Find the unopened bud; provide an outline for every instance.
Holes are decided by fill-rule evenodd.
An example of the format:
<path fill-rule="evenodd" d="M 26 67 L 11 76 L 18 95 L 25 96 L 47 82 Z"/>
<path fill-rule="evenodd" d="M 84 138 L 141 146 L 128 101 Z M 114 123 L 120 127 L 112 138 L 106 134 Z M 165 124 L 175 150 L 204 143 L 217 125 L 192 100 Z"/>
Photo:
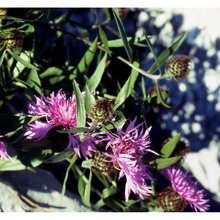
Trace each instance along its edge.
<path fill-rule="evenodd" d="M 113 105 L 112 101 L 106 98 L 105 98 L 97 100 L 93 105 L 92 103 L 91 109 L 89 113 L 89 117 L 90 116 L 92 120 L 97 121 L 99 123 L 106 123 L 110 121 L 113 117 Z"/>
<path fill-rule="evenodd" d="M 171 75 L 173 77 L 177 80 L 180 80 L 186 77 L 187 77 L 190 72 L 192 68 L 192 61 L 188 56 L 182 55 L 176 55 L 169 59 L 167 65 L 167 69 L 168 71 Z"/>
<path fill-rule="evenodd" d="M 108 157 L 104 154 L 101 152 L 95 152 L 93 156 L 92 157 L 92 170 L 97 173 L 100 174 L 104 175 L 106 176 L 110 174 L 114 169 L 113 163 L 111 162 L 109 157 Z"/>
<path fill-rule="evenodd" d="M 180 212 L 184 211 L 184 210 L 187 206 L 188 205 L 188 201 L 184 199 L 182 199 L 178 193 L 174 191 L 172 187 L 170 186 L 169 186 L 166 188 L 161 192 L 157 193 L 156 198 L 157 201 L 159 205 L 164 211 L 165 212 Z"/>

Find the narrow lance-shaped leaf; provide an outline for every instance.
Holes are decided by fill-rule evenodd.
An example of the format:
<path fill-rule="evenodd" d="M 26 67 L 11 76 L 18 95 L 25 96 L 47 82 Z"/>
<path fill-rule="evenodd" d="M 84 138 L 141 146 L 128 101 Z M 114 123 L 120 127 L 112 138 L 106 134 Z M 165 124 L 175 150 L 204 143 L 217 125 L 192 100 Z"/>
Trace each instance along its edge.
<path fill-rule="evenodd" d="M 95 97 L 92 95 L 90 90 L 87 84 L 86 83 L 85 90 L 85 108 L 87 113 L 89 113 L 91 106 L 95 101 Z"/>
<path fill-rule="evenodd" d="M 157 58 L 157 62 L 156 61 L 154 62 L 148 71 L 148 73 L 152 73 L 151 74 L 155 72 L 158 68 L 158 67 L 157 63 L 158 62 L 160 66 L 166 62 L 166 61 L 173 52 L 174 52 L 180 47 L 184 40 L 187 34 L 188 33 L 184 33 L 175 43 L 162 52 L 160 56 Z"/>
<path fill-rule="evenodd" d="M 122 38 L 124 46 L 126 52 L 130 62 L 132 62 L 133 58 L 132 55 L 132 51 L 129 44 L 127 40 L 127 38 L 122 22 L 118 14 L 118 13 L 117 9 L 113 9 L 113 12 L 114 18 L 116 22 L 121 39 Z"/>
<path fill-rule="evenodd" d="M 21 58 L 16 52 L 12 52 L 12 51 L 8 49 L 9 50 L 7 50 L 12 57 L 16 60 L 21 63 L 26 67 L 32 69 L 37 69 L 37 67 L 36 67 L 29 62 Z"/>
<path fill-rule="evenodd" d="M 70 149 L 72 150 L 66 150 L 59 153 L 45 160 L 44 163 L 57 163 L 62 161 L 66 159 L 67 158 L 68 158 L 74 154 L 74 150 Z"/>
<path fill-rule="evenodd" d="M 26 153 L 20 154 L 12 157 L 12 159 L 6 160 L 0 160 L 0 171 L 14 171 L 31 169 L 35 167 L 37 167 L 41 164 L 42 164 L 46 156 L 43 152 L 43 150 L 38 148 L 39 149 L 32 150 Z M 26 163 L 23 162 L 25 161 Z"/>
<path fill-rule="evenodd" d="M 172 165 L 179 161 L 181 158 L 180 156 L 174 156 L 176 157 L 164 158 L 160 158 L 156 159 L 157 170 L 158 169 L 162 169 Z"/>
<path fill-rule="evenodd" d="M 75 163 L 77 159 L 76 153 L 72 158 L 72 159 L 67 169 L 63 183 L 62 188 L 62 193 L 61 191 L 62 196 L 64 196 L 66 188 L 66 183 L 68 179 L 69 173 L 70 170 Z"/>
<path fill-rule="evenodd" d="M 153 47 L 151 43 L 149 38 L 146 36 L 145 35 L 147 43 L 152 53 L 155 60 L 155 64 L 156 64 L 158 69 L 160 73 L 161 76 L 162 74 L 160 67 L 160 63 L 159 63 L 156 55 Z"/>
<path fill-rule="evenodd" d="M 88 81 L 87 84 L 89 88 L 90 91 L 95 91 L 99 84 L 103 75 L 105 68 L 106 61 L 107 57 L 107 53 L 105 53 L 104 57 L 102 59 L 99 63 L 95 71 L 91 77 Z"/>
<path fill-rule="evenodd" d="M 91 185 L 92 176 L 92 172 L 90 169 L 89 178 L 90 179 L 85 178 L 84 173 L 81 174 L 79 178 L 78 185 L 78 190 L 80 195 L 83 202 L 86 206 L 90 207 L 90 201 Z"/>
<path fill-rule="evenodd" d="M 115 100 L 114 110 L 116 110 L 119 106 L 125 102 L 125 101 L 130 95 L 134 87 L 136 80 L 138 76 L 138 72 L 134 69 L 132 67 L 132 70 L 130 76 L 121 89 Z M 136 59 L 133 63 L 133 64 L 135 67 L 139 67 L 139 63 L 137 59 L 137 57 L 135 57 Z"/>
<path fill-rule="evenodd" d="M 85 110 L 83 98 L 80 90 L 78 85 L 74 79 L 73 82 L 73 86 L 76 98 L 77 110 L 77 127 L 85 127 L 86 119 L 86 112 Z"/>
<path fill-rule="evenodd" d="M 170 157 L 174 150 L 175 150 L 176 146 L 180 139 L 180 133 L 177 134 L 177 135 L 172 138 L 165 144 L 161 150 L 161 154 L 166 158 Z"/>
<path fill-rule="evenodd" d="M 95 39 L 91 45 L 82 58 L 76 67 L 73 72 L 70 76 L 70 80 L 71 80 L 75 77 L 76 77 L 78 73 L 83 73 L 89 66 L 90 65 L 94 58 L 97 47 L 97 44 L 98 38 L 95 38 Z"/>
<path fill-rule="evenodd" d="M 103 44 L 105 49 L 106 49 L 106 52 L 110 55 L 109 47 L 108 42 L 107 36 L 106 35 L 102 27 L 99 25 L 99 35 L 101 40 Z"/>
<path fill-rule="evenodd" d="M 145 44 L 140 43 L 145 40 L 146 40 L 145 36 L 140 36 L 142 37 L 127 37 L 127 40 L 130 45 L 134 45 L 142 47 L 147 47 L 147 45 Z M 116 39 L 114 40 L 109 40 L 108 42 L 108 46 L 111 48 L 123 47 L 124 45 L 123 40 L 121 39 Z M 149 38 L 151 37 L 149 36 L 148 36 Z"/>
<path fill-rule="evenodd" d="M 6 50 L 6 44 L 1 48 L 0 53 L 0 67 L 2 65 L 4 58 Z"/>

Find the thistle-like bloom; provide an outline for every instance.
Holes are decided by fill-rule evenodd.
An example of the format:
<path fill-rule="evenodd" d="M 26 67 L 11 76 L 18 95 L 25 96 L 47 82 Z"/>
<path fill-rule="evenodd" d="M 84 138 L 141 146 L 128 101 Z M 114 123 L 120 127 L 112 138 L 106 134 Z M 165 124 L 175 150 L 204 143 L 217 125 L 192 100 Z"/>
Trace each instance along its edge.
<path fill-rule="evenodd" d="M 48 97 L 41 95 L 41 97 L 36 97 L 36 102 L 31 102 L 28 106 L 29 113 L 35 116 L 42 116 L 46 118 L 46 121 L 41 119 L 35 120 L 34 122 L 27 126 L 27 131 L 24 135 L 29 139 L 39 139 L 43 138 L 47 134 L 49 130 L 55 127 L 60 126 L 67 129 L 73 128 L 77 126 L 76 113 L 76 104 L 75 95 L 73 95 L 69 98 L 67 98 L 65 92 L 60 91 L 55 95 L 54 92 Z"/>
<path fill-rule="evenodd" d="M 208 210 L 209 208 L 208 200 L 204 198 L 204 194 L 203 190 L 199 190 L 197 186 L 197 182 L 192 180 L 192 177 L 185 172 L 179 167 L 173 166 L 172 166 L 162 170 L 161 172 L 171 183 L 173 190 L 180 195 L 181 199 L 182 199 L 186 200 L 195 211 L 199 211 L 204 212 Z"/>
<path fill-rule="evenodd" d="M 67 98 L 65 92 L 60 91 L 55 95 L 54 91 L 47 97 L 42 94 L 40 98 L 38 97 L 34 97 L 36 98 L 35 102 L 31 102 L 28 106 L 29 113 L 35 116 L 43 116 L 31 123 L 26 127 L 27 131 L 26 130 L 25 136 L 29 139 L 35 139 L 39 140 L 43 138 L 51 129 L 58 126 L 64 129 L 71 129 L 77 127 L 76 108 L 76 101 L 74 93 L 71 97 Z M 89 155 L 89 151 L 97 151 L 92 141 L 92 136 L 85 141 L 81 142 L 78 134 L 69 134 L 69 141 L 67 149 L 71 149 L 71 146 L 75 150 L 76 154 L 80 157 L 80 149 L 85 158 Z"/>
<path fill-rule="evenodd" d="M 142 199 L 144 199 L 143 195 L 149 196 L 152 192 L 151 188 L 146 182 L 146 180 L 153 180 L 148 170 L 148 165 L 144 164 L 143 160 L 143 156 L 148 152 L 156 153 L 149 149 L 151 144 L 150 140 L 149 135 L 150 128 L 144 131 L 142 124 L 135 126 L 136 119 L 132 120 L 124 132 L 123 127 L 119 127 L 113 137 L 107 133 L 107 137 L 102 139 L 102 140 L 108 141 L 106 148 L 107 152 L 112 152 L 106 154 L 110 159 L 116 169 L 120 170 L 119 179 L 125 176 L 127 181 L 126 180 L 125 193 L 125 200 L 128 201 L 131 191 L 138 195 Z"/>
<path fill-rule="evenodd" d="M 10 159 L 10 155 L 9 157 L 6 147 L 7 146 L 3 143 L 5 142 L 0 141 L 0 158 L 4 160 Z"/>

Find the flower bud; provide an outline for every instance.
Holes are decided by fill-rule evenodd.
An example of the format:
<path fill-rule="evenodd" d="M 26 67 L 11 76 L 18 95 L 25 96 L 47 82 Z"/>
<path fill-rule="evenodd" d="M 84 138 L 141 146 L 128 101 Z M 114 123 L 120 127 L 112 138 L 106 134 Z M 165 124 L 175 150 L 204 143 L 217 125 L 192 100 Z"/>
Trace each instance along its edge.
<path fill-rule="evenodd" d="M 113 172 L 114 168 L 113 164 L 107 156 L 101 152 L 95 152 L 92 157 L 92 170 L 95 172 L 99 174 L 105 175 L 106 176 Z"/>
<path fill-rule="evenodd" d="M 190 72 L 192 68 L 192 61 L 188 56 L 182 55 L 176 55 L 169 59 L 167 65 L 167 69 L 168 71 L 171 75 L 173 77 L 177 80 L 180 80 L 186 77 L 187 77 Z"/>
<path fill-rule="evenodd" d="M 179 194 L 175 192 L 171 186 L 169 186 L 166 188 L 161 192 L 157 193 L 156 198 L 157 201 L 159 205 L 164 211 L 165 212 L 181 212 L 187 207 L 188 203 L 188 201 L 184 199 L 181 198 Z"/>
<path fill-rule="evenodd" d="M 89 117 L 90 116 L 92 120 L 97 121 L 99 123 L 106 123 L 110 121 L 113 117 L 113 104 L 109 99 L 105 98 L 97 100 L 93 105 L 92 103 L 91 109 L 89 113 Z"/>

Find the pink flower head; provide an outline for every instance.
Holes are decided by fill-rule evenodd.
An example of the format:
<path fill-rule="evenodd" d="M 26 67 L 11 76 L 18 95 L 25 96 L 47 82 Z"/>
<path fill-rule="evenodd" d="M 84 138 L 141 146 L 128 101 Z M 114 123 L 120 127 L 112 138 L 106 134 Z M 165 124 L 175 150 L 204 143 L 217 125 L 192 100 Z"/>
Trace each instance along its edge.
<path fill-rule="evenodd" d="M 76 108 L 76 101 L 74 93 L 71 97 L 67 98 L 65 93 L 60 90 L 56 95 L 53 91 L 48 97 L 41 95 L 40 99 L 39 97 L 34 97 L 36 98 L 35 102 L 31 102 L 28 106 L 29 113 L 35 116 L 42 116 L 42 117 L 29 124 L 26 128 L 25 136 L 29 139 L 35 139 L 39 140 L 43 138 L 52 128 L 59 126 L 65 129 L 69 129 L 77 127 Z M 69 134 L 69 143 L 67 149 L 73 148 L 80 158 L 80 150 L 86 158 L 90 150 L 95 151 L 96 149 L 90 140 L 91 138 L 83 142 L 80 141 L 78 134 Z"/>
<path fill-rule="evenodd" d="M 28 109 L 31 114 L 35 116 L 42 116 L 46 117 L 46 122 L 40 120 L 36 120 L 31 124 L 27 127 L 27 131 L 24 135 L 29 139 L 35 138 L 40 139 L 44 137 L 50 129 L 57 126 L 61 126 L 68 129 L 73 128 L 77 126 L 76 113 L 76 104 L 75 95 L 73 95 L 69 98 L 67 98 L 65 93 L 61 91 L 60 91 L 55 95 L 53 91 L 49 97 L 45 97 L 43 94 L 40 98 L 36 96 L 36 101 L 29 104 Z"/>
<path fill-rule="evenodd" d="M 153 180 L 148 170 L 148 165 L 144 164 L 142 158 L 147 152 L 156 153 L 149 149 L 151 144 L 150 140 L 149 135 L 150 128 L 144 131 L 142 124 L 135 126 L 136 119 L 132 120 L 124 132 L 122 129 L 123 127 L 118 128 L 115 134 L 115 138 L 111 136 L 106 133 L 107 137 L 101 140 L 108 140 L 106 149 L 112 153 L 107 154 L 110 158 L 116 168 L 120 170 L 119 179 L 125 176 L 127 181 L 125 188 L 125 198 L 127 202 L 131 191 L 138 195 L 142 200 L 144 195 L 148 196 L 152 193 L 151 186 L 147 185 L 146 180 Z"/>
<path fill-rule="evenodd" d="M 10 158 L 10 157 L 7 152 L 6 145 L 5 146 L 4 142 L 0 141 L 0 158 L 4 160 L 6 160 Z"/>
<path fill-rule="evenodd" d="M 191 207 L 195 209 L 195 211 L 199 211 L 203 212 L 207 211 L 209 207 L 208 200 L 204 199 L 204 195 L 203 190 L 199 190 L 197 186 L 197 182 L 192 180 L 192 177 L 190 176 L 179 167 L 173 166 L 172 166 L 162 170 L 161 173 L 171 182 L 173 190 L 180 195 L 181 198 L 187 200 Z"/>

